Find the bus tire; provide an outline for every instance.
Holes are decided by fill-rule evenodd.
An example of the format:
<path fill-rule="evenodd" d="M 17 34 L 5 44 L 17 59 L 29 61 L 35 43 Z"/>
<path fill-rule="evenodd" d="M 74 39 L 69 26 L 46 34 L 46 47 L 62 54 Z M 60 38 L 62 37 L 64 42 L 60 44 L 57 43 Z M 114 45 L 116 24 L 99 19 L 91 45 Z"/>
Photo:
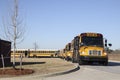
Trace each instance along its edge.
<path fill-rule="evenodd" d="M 82 59 L 81 61 L 79 54 L 77 57 L 77 61 L 79 65 L 82 65 L 83 63 Z"/>
<path fill-rule="evenodd" d="M 73 57 L 72 59 L 72 63 L 75 63 L 75 61 Z"/>
<path fill-rule="evenodd" d="M 108 61 L 106 61 L 102 63 L 104 64 L 102 65 L 107 66 L 108 65 Z"/>

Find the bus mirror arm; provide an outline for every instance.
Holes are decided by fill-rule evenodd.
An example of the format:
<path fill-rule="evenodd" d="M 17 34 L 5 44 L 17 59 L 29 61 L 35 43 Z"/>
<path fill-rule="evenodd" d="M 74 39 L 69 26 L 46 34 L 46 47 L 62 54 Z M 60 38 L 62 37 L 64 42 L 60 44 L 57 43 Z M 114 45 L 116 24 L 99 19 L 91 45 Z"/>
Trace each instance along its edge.
<path fill-rule="evenodd" d="M 105 44 L 105 47 L 107 47 L 107 44 Z"/>

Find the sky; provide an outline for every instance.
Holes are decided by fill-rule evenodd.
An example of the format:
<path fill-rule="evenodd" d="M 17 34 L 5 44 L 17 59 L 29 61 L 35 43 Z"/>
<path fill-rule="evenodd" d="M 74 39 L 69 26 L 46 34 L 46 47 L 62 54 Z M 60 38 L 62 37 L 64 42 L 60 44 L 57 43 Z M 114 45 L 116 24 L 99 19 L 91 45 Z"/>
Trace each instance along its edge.
<path fill-rule="evenodd" d="M 25 29 L 24 40 L 20 43 L 17 44 L 17 48 L 24 49 L 29 49 L 34 48 L 34 43 L 36 43 L 37 44 L 39 49 L 63 49 L 67 43 L 71 42 L 75 36 L 76 36 L 81 33 L 86 32 L 93 32 L 102 33 L 105 39 L 106 38 L 108 41 L 108 43 L 112 43 L 112 45 L 111 49 L 120 49 L 120 0 L 19 0 L 19 15 L 22 19 L 25 24 Z M 0 30 L 1 28 L 0 34 L 0 38 L 3 39 L 4 39 L 3 34 L 4 31 L 2 27 L 1 29 L 3 22 L 3 17 L 7 19 L 9 18 L 8 15 L 8 14 L 10 11 L 13 4 L 13 0 L 0 0 Z"/>

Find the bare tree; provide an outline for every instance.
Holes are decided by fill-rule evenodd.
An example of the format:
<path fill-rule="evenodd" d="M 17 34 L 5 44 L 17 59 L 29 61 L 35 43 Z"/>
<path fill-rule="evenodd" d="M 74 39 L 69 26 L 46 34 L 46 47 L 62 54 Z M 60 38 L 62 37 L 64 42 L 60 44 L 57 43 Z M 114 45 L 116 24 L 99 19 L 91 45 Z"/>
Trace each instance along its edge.
<path fill-rule="evenodd" d="M 23 20 L 21 20 L 18 13 L 19 13 L 18 0 L 14 0 L 14 6 L 12 10 L 12 13 L 10 14 L 9 15 L 10 20 L 8 22 L 10 23 L 7 23 L 3 22 L 3 23 L 5 30 L 5 34 L 8 39 L 9 37 L 10 42 L 11 40 L 13 44 L 13 68 L 15 68 L 15 57 L 16 49 L 16 45 L 18 41 L 22 41 L 23 40 L 23 36 L 25 31 L 25 26 L 23 24 Z M 9 25 L 6 25 L 7 24 Z"/>

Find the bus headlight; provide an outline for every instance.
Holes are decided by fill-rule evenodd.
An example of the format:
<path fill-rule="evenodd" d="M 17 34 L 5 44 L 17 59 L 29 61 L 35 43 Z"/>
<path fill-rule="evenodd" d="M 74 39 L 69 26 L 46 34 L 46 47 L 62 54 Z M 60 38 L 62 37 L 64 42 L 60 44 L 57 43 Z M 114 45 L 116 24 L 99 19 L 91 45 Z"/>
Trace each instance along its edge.
<path fill-rule="evenodd" d="M 70 56 L 70 54 L 67 55 Z"/>
<path fill-rule="evenodd" d="M 105 53 L 104 51 L 104 55 L 107 55 L 106 51 Z"/>
<path fill-rule="evenodd" d="M 83 52 L 80 53 L 85 54 L 84 50 Z"/>

